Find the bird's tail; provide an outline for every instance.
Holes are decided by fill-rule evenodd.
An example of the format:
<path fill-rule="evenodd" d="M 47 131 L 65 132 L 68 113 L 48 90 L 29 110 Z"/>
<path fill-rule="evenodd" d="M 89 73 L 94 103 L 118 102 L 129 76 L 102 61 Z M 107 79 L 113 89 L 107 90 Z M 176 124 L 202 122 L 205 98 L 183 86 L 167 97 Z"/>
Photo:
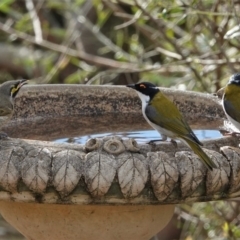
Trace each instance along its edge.
<path fill-rule="evenodd" d="M 209 170 L 213 170 L 213 168 L 217 168 L 216 164 L 211 160 L 209 156 L 205 153 L 199 145 L 188 139 L 184 139 L 184 140 L 189 146 L 193 151 L 193 152 L 199 156 L 199 157 Z"/>

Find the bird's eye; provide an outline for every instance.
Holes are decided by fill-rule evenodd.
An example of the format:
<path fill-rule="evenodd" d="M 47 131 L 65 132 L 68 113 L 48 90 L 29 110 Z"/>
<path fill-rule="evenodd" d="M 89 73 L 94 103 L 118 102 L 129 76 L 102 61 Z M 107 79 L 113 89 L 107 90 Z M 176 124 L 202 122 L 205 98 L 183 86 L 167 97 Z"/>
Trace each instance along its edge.
<path fill-rule="evenodd" d="M 140 88 L 145 88 L 147 87 L 143 84 L 140 84 Z"/>

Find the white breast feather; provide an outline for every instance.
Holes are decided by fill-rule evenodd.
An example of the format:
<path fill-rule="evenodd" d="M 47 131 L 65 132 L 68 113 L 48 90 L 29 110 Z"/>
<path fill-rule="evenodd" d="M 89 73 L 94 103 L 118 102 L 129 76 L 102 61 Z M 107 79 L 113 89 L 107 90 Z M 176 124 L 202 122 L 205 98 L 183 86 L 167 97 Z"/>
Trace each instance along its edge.
<path fill-rule="evenodd" d="M 223 103 L 224 99 L 223 97 L 222 102 L 223 108 L 226 115 L 228 119 L 232 124 L 233 125 L 238 129 L 233 129 L 234 131 L 239 130 L 240 130 L 240 123 L 235 120 L 230 116 L 228 115 L 226 111 L 224 105 L 224 101 Z"/>

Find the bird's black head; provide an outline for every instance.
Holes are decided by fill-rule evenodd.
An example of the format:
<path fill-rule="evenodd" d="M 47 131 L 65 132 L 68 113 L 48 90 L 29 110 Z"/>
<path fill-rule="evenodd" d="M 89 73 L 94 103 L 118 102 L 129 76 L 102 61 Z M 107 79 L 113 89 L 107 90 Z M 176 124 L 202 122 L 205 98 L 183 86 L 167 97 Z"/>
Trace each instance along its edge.
<path fill-rule="evenodd" d="M 240 73 L 235 73 L 237 74 L 232 75 L 229 80 L 228 84 L 232 84 L 239 85 L 240 87 Z"/>
<path fill-rule="evenodd" d="M 24 79 L 20 80 L 13 81 L 11 86 L 9 90 L 10 90 L 10 94 L 13 99 L 15 98 L 19 91 L 22 86 L 28 83 L 28 80 Z"/>
<path fill-rule="evenodd" d="M 151 100 L 155 95 L 156 94 L 160 91 L 158 87 L 157 87 L 153 84 L 149 82 L 143 82 L 135 84 L 130 84 L 126 86 L 132 88 L 141 93 L 145 95 L 150 97 Z"/>
<path fill-rule="evenodd" d="M 28 80 L 23 79 L 21 80 L 13 80 L 7 81 L 0 85 L 0 91 L 1 95 L 7 95 L 5 96 L 12 98 L 10 99 L 14 99 L 22 86 L 26 84 L 27 84 Z"/>

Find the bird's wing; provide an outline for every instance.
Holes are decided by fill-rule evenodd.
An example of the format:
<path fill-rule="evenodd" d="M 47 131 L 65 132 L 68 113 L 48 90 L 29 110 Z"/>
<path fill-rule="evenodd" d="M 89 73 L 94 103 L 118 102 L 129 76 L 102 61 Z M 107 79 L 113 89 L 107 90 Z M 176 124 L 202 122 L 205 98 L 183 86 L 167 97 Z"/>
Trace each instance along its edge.
<path fill-rule="evenodd" d="M 224 108 L 225 110 L 228 115 L 238 122 L 240 122 L 240 107 L 239 100 L 238 102 L 237 100 L 235 105 L 235 101 L 230 101 L 226 99 L 225 98 L 223 102 Z"/>
<path fill-rule="evenodd" d="M 159 103 L 156 108 L 154 107 L 150 104 L 146 107 L 145 112 L 146 116 L 148 117 L 151 122 L 176 134 L 176 137 L 185 138 L 186 138 L 200 145 L 202 145 L 202 144 L 195 135 L 186 121 L 183 116 L 175 105 L 175 104 L 168 100 L 169 101 L 166 106 L 168 106 L 171 108 L 165 107 L 164 103 L 162 103 L 160 107 Z"/>

